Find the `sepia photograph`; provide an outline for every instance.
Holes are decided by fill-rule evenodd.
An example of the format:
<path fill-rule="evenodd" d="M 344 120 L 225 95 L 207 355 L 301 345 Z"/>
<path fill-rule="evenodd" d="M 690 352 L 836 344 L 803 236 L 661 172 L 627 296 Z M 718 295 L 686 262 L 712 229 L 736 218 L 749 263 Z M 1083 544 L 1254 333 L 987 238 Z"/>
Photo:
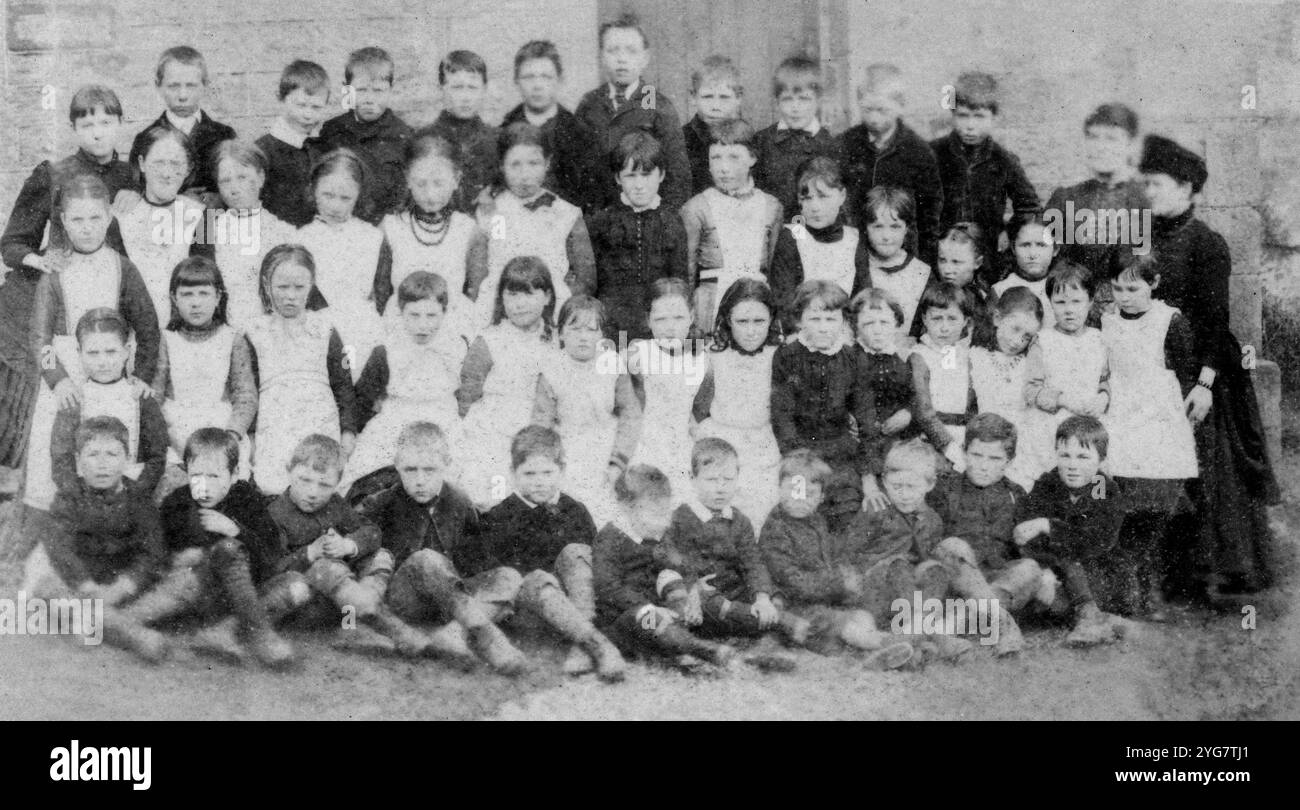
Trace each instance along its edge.
<path fill-rule="evenodd" d="M 1300 721 L 1300 0 L 279 0 L 3 0 L 0 172 L 0 720 L 58 721 L 67 739 L 38 751 L 46 783 L 117 779 L 150 790 L 149 747 L 119 761 L 76 728 L 101 721 L 319 720 L 694 721 Z M 1097 781 L 1250 782 L 1250 760 L 1236 724 L 1203 753 L 1121 736 L 1115 756 L 1137 776 L 1097 767 Z"/>

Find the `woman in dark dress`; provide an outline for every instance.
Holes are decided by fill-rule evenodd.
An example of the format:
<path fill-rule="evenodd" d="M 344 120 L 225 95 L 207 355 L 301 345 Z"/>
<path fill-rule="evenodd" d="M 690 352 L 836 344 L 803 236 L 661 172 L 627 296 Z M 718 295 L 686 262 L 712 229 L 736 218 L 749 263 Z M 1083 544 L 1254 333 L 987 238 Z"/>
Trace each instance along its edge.
<path fill-rule="evenodd" d="M 1171 526 L 1172 545 L 1186 549 L 1193 593 L 1213 598 L 1261 590 L 1271 584 L 1271 537 L 1266 506 L 1280 501 L 1279 490 L 1270 465 L 1251 373 L 1253 363 L 1229 329 L 1229 282 L 1231 262 L 1226 240 L 1196 217 L 1192 199 L 1208 179 L 1204 159 L 1169 139 L 1153 135 L 1146 138 L 1140 167 L 1153 218 L 1152 253 L 1160 275 L 1154 295 L 1180 310 L 1192 326 L 1199 373 L 1197 383 L 1186 396 L 1185 409 L 1195 428 L 1200 477 L 1189 484 L 1188 493 L 1196 512 Z"/>

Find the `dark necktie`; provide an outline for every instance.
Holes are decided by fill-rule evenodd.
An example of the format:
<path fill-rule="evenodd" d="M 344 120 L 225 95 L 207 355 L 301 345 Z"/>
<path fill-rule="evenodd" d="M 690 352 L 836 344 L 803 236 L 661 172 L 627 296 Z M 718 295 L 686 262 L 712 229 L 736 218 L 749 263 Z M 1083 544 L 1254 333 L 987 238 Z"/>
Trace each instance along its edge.
<path fill-rule="evenodd" d="M 522 204 L 528 211 L 537 211 L 539 208 L 551 206 L 557 198 L 552 192 L 545 192 L 533 201 Z"/>

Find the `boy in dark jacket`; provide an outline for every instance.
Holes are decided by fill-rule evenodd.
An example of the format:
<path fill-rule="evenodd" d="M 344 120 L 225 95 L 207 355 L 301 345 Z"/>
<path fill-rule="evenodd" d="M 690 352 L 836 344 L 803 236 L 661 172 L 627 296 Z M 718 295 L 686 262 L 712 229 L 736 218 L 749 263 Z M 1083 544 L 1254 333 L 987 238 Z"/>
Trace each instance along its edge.
<path fill-rule="evenodd" d="M 924 262 L 934 268 L 943 192 L 937 161 L 931 148 L 921 137 L 902 122 L 900 115 L 906 103 L 898 68 L 888 64 L 874 64 L 867 68 L 865 82 L 858 94 L 863 123 L 847 130 L 841 137 L 841 154 L 850 190 L 849 214 L 860 228 L 865 221 L 864 203 L 867 192 L 875 186 L 895 186 L 907 190 L 915 200 L 917 236 L 916 244 L 908 247 Z"/>
<path fill-rule="evenodd" d="M 324 68 L 313 62 L 297 59 L 282 71 L 278 89 L 281 113 L 273 122 L 268 133 L 257 139 L 256 144 L 267 156 L 267 170 L 262 192 L 262 202 L 270 213 L 296 228 L 313 220 L 315 205 L 309 200 L 310 169 L 324 153 L 323 145 L 317 134 L 330 97 L 329 78 Z"/>
<path fill-rule="evenodd" d="M 274 631 L 274 622 L 307 597 L 306 583 L 299 574 L 271 575 L 284 552 L 282 539 L 260 493 L 249 482 L 234 479 L 239 461 L 239 442 L 234 433 L 217 428 L 201 428 L 187 439 L 182 460 L 190 483 L 173 491 L 164 499 L 161 509 L 163 534 L 172 565 L 155 588 L 133 602 L 127 612 L 141 623 L 150 624 L 191 611 L 207 615 L 230 614 L 199 635 L 200 648 L 240 655 L 237 633 L 243 637 L 256 658 L 269 667 L 285 666 L 293 661 L 293 647 Z"/>
<path fill-rule="evenodd" d="M 319 136 L 324 152 L 340 148 L 352 149 L 362 160 L 368 171 L 366 192 L 370 205 L 357 208 L 369 214 L 368 221 L 377 225 L 385 214 L 397 211 L 405 200 L 407 192 L 404 169 L 404 150 L 413 130 L 389 108 L 395 69 L 391 56 L 381 48 L 367 47 L 351 53 L 345 67 L 345 112 L 325 122 Z"/>
<path fill-rule="evenodd" d="M 391 555 L 381 549 L 381 536 L 378 526 L 352 509 L 336 492 L 343 466 L 342 450 L 336 440 L 315 433 L 303 439 L 294 450 L 288 467 L 290 483 L 286 491 L 271 502 L 267 510 L 284 537 L 286 554 L 277 564 L 277 573 L 296 572 L 304 576 L 315 601 L 326 614 L 324 600 L 392 639 L 400 654 L 413 657 L 423 654 L 430 646 L 429 639 L 393 614 L 384 602 L 386 587 L 393 570 Z"/>
<path fill-rule="evenodd" d="M 521 580 L 516 572 L 495 567 L 484 555 L 478 515 L 468 497 L 444 478 L 451 461 L 447 440 L 439 426 L 424 421 L 408 424 L 397 438 L 393 468 L 399 480 L 364 498 L 356 509 L 361 517 L 377 526 L 382 537 L 381 555 L 393 574 L 387 584 L 386 603 L 404 622 L 438 622 L 444 625 L 428 636 L 431 651 L 459 665 L 470 666 L 480 658 L 502 674 L 517 674 L 524 668 L 525 659 L 494 623 L 510 615 Z"/>
<path fill-rule="evenodd" d="M 704 636 L 758 635 L 775 628 L 787 641 L 800 646 L 806 644 L 811 627 L 808 621 L 783 609 L 772 601 L 773 585 L 749 519 L 733 507 L 740 459 L 734 447 L 720 437 L 697 440 L 692 452 L 692 496 L 676 509 L 663 541 L 673 568 L 661 575 L 659 582 L 667 606 L 682 614 L 687 627 L 697 626 Z M 698 609 L 690 601 L 699 598 Z"/>
<path fill-rule="evenodd" d="M 157 88 L 166 105 L 164 112 L 137 135 L 133 142 L 130 157 L 130 166 L 137 166 L 147 144 L 146 133 L 155 127 L 179 130 L 187 137 L 195 169 L 192 175 L 182 186 L 181 191 L 199 198 L 209 207 L 221 207 L 211 160 L 212 150 L 223 141 L 236 139 L 234 128 L 215 120 L 200 107 L 208 87 L 208 73 L 205 60 L 199 51 L 189 46 L 177 46 L 165 50 L 159 58 L 155 74 Z"/>
<path fill-rule="evenodd" d="M 800 169 L 813 157 L 826 157 L 839 161 L 839 142 L 819 121 L 819 111 L 823 90 L 820 67 L 816 61 L 804 56 L 796 56 L 782 60 L 773 77 L 773 93 L 780 118 L 776 123 L 758 132 L 754 140 L 759 159 L 754 168 L 754 178 L 758 187 L 776 197 L 782 203 L 784 218 L 787 222 L 801 212 L 796 185 Z"/>
<path fill-rule="evenodd" d="M 1101 606 L 1125 591 L 1132 562 L 1118 551 L 1120 530 L 1125 516 L 1125 500 L 1113 481 L 1099 473 L 1100 463 L 1106 459 L 1109 438 L 1104 426 L 1095 417 L 1071 416 L 1061 423 L 1056 432 L 1058 468 L 1041 476 L 1016 511 L 1013 539 L 1024 555 L 1060 573 L 1076 622 L 1066 642 L 1078 646 L 1106 643 L 1126 634 L 1127 621 L 1104 612 Z"/>
<path fill-rule="evenodd" d="M 458 145 L 462 159 L 461 181 L 453 200 L 455 209 L 473 216 L 481 191 L 493 182 L 498 170 L 498 129 L 485 123 L 481 117 L 487 82 L 487 67 L 482 57 L 472 51 L 458 50 L 449 53 L 438 65 L 439 85 L 443 95 L 442 110 L 434 123 L 416 133 L 433 132 Z"/>
<path fill-rule="evenodd" d="M 684 142 L 691 173 L 691 184 L 688 198 L 711 187 L 714 183 L 709 168 L 710 127 L 722 122 L 740 118 L 743 87 L 739 73 L 732 60 L 724 56 L 715 55 L 706 58 L 699 69 L 692 73 L 691 94 L 697 112 L 683 127 Z"/>
<path fill-rule="evenodd" d="M 951 589 L 961 597 L 998 600 L 1000 629 L 995 653 L 1002 655 L 1018 652 L 1024 644 L 1011 612 L 1024 607 L 1039 594 L 1043 572 L 1033 560 L 1023 559 L 1011 538 L 1017 509 L 1027 496 L 1022 488 L 1005 477 L 1006 467 L 1015 456 L 1017 439 L 1015 426 L 1001 416 L 987 412 L 974 417 L 967 425 L 964 440 L 965 472 L 942 475 L 926 500 L 942 520 L 944 539 L 933 552 L 953 573 Z"/>
<path fill-rule="evenodd" d="M 119 419 L 108 415 L 86 419 L 77 430 L 78 477 L 75 485 L 58 491 L 49 513 L 29 509 L 33 528 L 40 532 L 43 543 L 28 562 L 28 580 L 23 589 L 35 596 L 57 598 L 75 593 L 77 597 L 103 600 L 102 633 L 109 643 L 132 651 L 148 662 L 157 662 L 166 656 L 168 649 L 164 636 L 147 628 L 117 607 L 145 589 L 152 581 L 165 556 L 157 511 L 149 494 L 124 484 L 124 472 L 127 462 L 128 429 Z"/>
<path fill-rule="evenodd" d="M 620 652 L 591 624 L 595 616 L 595 596 L 592 578 L 591 548 L 597 531 L 586 507 L 560 490 L 564 467 L 563 451 L 559 435 L 549 428 L 534 425 L 523 428 L 512 440 L 511 452 L 516 491 L 488 511 L 483 517 L 481 537 L 488 557 L 497 565 L 522 576 L 517 603 L 573 644 L 564 668 L 569 675 L 595 671 L 603 681 L 621 681 L 625 666 Z"/>
<path fill-rule="evenodd" d="M 527 121 L 540 129 L 549 147 L 550 160 L 545 186 L 563 199 L 576 205 L 588 216 L 599 210 L 607 194 L 601 184 L 605 174 L 599 164 L 603 152 L 594 132 L 573 113 L 558 103 L 557 93 L 563 78 L 562 62 L 556 46 L 551 41 L 531 41 L 522 46 L 515 57 L 514 79 L 524 102 L 505 115 L 502 122 L 503 129 L 518 121 Z"/>
<path fill-rule="evenodd" d="M 702 661 L 720 667 L 727 667 L 735 658 L 736 650 L 728 645 L 715 643 L 698 638 L 685 627 L 682 614 L 662 604 L 661 573 L 665 571 L 668 557 L 662 538 L 672 519 L 672 493 L 667 477 L 656 468 L 645 465 L 631 465 L 615 482 L 615 493 L 621 514 L 598 532 L 593 553 L 593 575 L 597 604 L 597 622 L 607 636 L 624 651 L 676 656 L 677 664 L 694 668 Z M 671 573 L 667 579 L 680 577 Z"/>
<path fill-rule="evenodd" d="M 599 36 L 602 62 L 608 82 L 584 95 L 575 113 L 596 135 L 601 157 L 596 164 L 606 172 L 607 155 L 615 149 L 625 134 L 636 129 L 647 131 L 661 143 L 665 159 L 666 174 L 661 192 L 664 205 L 673 210 L 679 209 L 691 195 L 691 169 L 687 158 L 680 119 L 672 101 L 657 87 L 644 84 L 642 74 L 649 60 L 649 41 L 634 17 L 623 17 L 601 26 Z M 600 183 L 606 206 L 619 198 L 612 176 L 606 173 Z"/>
<path fill-rule="evenodd" d="M 782 460 L 779 474 L 781 493 L 779 506 L 771 512 L 761 531 L 759 545 L 777 596 L 811 620 L 817 646 L 829 646 L 838 641 L 855 648 L 873 651 L 868 662 L 886 669 L 903 666 L 914 653 L 910 644 L 892 641 L 890 635 L 877 629 L 876 618 L 859 605 L 863 595 L 861 578 L 844 559 L 845 542 L 830 534 L 824 518 L 817 512 L 824 490 L 832 475 L 832 468 L 810 451 L 805 449 L 792 452 Z"/>
<path fill-rule="evenodd" d="M 940 233 L 958 222 L 973 222 L 980 227 L 985 239 L 983 256 L 997 257 L 1005 230 L 1004 218 L 1008 199 L 1014 211 L 1013 220 L 1036 212 L 1040 206 L 1038 196 L 1015 155 L 992 138 L 999 110 L 998 86 L 994 78 L 986 73 L 968 72 L 959 76 L 954 87 L 953 132 L 929 143 L 937 160 L 943 188 L 943 203 L 940 218 Z M 990 285 L 1000 280 L 996 262 L 986 261 L 981 268 L 981 278 Z"/>

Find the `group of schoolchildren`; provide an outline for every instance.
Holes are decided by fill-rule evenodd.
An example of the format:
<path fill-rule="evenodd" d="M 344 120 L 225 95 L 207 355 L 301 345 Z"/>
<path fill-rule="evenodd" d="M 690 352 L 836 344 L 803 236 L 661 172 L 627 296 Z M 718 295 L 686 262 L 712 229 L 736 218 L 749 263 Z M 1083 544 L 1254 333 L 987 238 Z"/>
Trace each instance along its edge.
<path fill-rule="evenodd" d="M 444 107 L 434 124 L 414 131 L 389 109 L 395 64 L 380 48 L 356 50 L 345 65 L 344 112 L 323 121 L 333 98 L 324 68 L 296 60 L 280 76 L 281 116 L 252 143 L 201 108 L 208 68 L 192 47 L 164 51 L 155 76 L 167 109 L 135 139 L 128 164 L 115 153 L 122 108 L 111 89 L 82 87 L 70 106 L 79 152 L 36 169 L 13 208 L 0 248 L 9 272 L 0 291 L 0 463 L 23 470 L 21 502 L 0 554 L 24 567 L 28 592 L 103 598 L 107 639 L 157 661 L 170 643 L 155 627 L 187 613 L 203 617 L 195 648 L 283 667 L 296 656 L 279 629 L 287 620 L 368 627 L 401 653 L 516 674 L 527 662 L 502 626 L 540 626 L 569 646 L 564 670 L 619 681 L 630 653 L 694 668 L 726 667 L 739 654 L 729 639 L 769 635 L 822 652 L 848 646 L 879 668 L 962 657 L 976 646 L 949 624 L 923 630 L 891 609 L 895 599 L 960 597 L 995 600 L 999 656 L 1022 649 L 1016 617 L 1039 614 L 1072 619 L 1069 643 L 1100 644 L 1125 636 L 1132 616 L 1159 619 L 1179 589 L 1262 587 L 1265 567 L 1193 557 L 1172 527 L 1211 497 L 1195 487 L 1214 377 L 1239 381 L 1205 342 L 1224 340 L 1162 300 L 1162 264 L 1109 246 L 1062 245 L 1015 155 L 992 139 L 999 90 L 988 74 L 964 73 L 956 85 L 953 134 L 928 144 L 902 122 L 902 76 L 890 65 L 872 65 L 858 94 L 863 123 L 834 138 L 820 121 L 821 67 L 803 56 L 781 62 L 772 84 L 778 123 L 757 132 L 739 116 L 743 86 L 731 60 L 711 56 L 692 77 L 695 116 L 683 126 L 670 99 L 642 79 L 650 43 L 633 19 L 603 25 L 599 45 L 607 80 L 570 112 L 556 102 L 563 62 L 551 42 L 528 42 L 513 69 L 523 102 L 495 129 L 480 118 L 488 69 L 477 54 L 455 50 L 438 65 Z M 1124 199 L 1176 218 L 1205 181 L 1203 161 L 1170 141 L 1148 137 L 1139 185 L 1126 158 L 1138 121 L 1126 106 L 1104 104 L 1084 124 L 1095 178 L 1052 196 L 1086 205 Z M 1234 482 L 1260 515 L 1267 499 L 1251 481 Z"/>

